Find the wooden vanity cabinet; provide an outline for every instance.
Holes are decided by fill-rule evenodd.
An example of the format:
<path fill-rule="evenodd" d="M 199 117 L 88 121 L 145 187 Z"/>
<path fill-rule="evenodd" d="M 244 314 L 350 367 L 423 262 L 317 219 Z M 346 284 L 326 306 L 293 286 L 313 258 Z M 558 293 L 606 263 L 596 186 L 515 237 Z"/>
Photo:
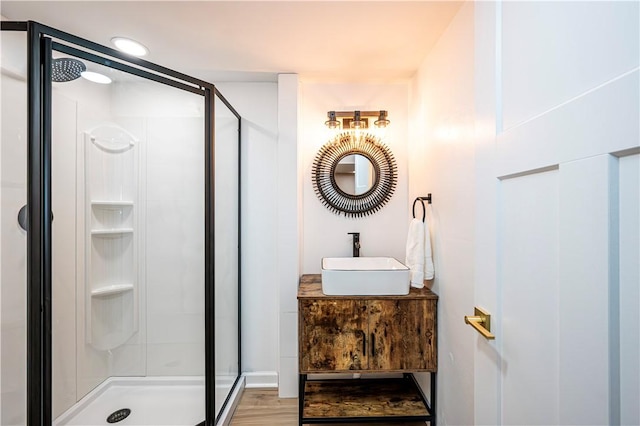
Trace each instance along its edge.
<path fill-rule="evenodd" d="M 299 301 L 299 359 L 301 372 L 352 371 L 359 371 L 368 369 L 368 355 L 366 345 L 368 327 L 366 302 L 359 300 L 332 300 L 311 299 Z"/>
<path fill-rule="evenodd" d="M 301 373 L 328 372 L 407 371 L 436 371 L 437 359 L 435 328 L 436 299 L 345 299 L 319 298 L 319 299 L 299 299 L 299 357 Z"/>
<path fill-rule="evenodd" d="M 321 293 L 321 275 L 305 275 L 301 278 L 298 294 L 300 398 L 300 423 L 329 423 L 328 417 L 335 417 L 336 421 L 356 422 L 358 418 L 363 422 L 371 420 L 371 413 L 376 413 L 376 419 L 387 416 L 395 421 L 428 420 L 435 426 L 435 374 L 437 370 L 437 295 L 427 289 L 411 289 L 410 295 L 394 296 L 328 296 Z M 310 414 L 319 407 L 317 402 L 309 403 L 314 398 L 331 401 L 331 387 L 345 386 L 344 381 L 323 381 L 307 380 L 307 374 L 324 373 L 368 373 L 397 372 L 406 373 L 399 383 L 369 380 L 360 380 L 369 388 L 390 389 L 395 386 L 399 389 L 415 388 L 417 396 L 405 408 L 392 394 L 387 401 L 384 396 L 372 391 L 370 406 L 365 399 L 355 404 L 345 403 L 343 394 L 337 393 L 335 407 L 331 402 L 318 413 Z M 411 374 L 415 372 L 431 372 L 431 404 L 427 403 Z M 343 407 L 348 406 L 364 406 L 366 415 L 351 414 Z M 389 414 L 385 414 L 390 408 L 389 400 L 397 401 L 399 406 Z M 357 386 L 357 381 L 345 382 L 351 386 Z M 424 407 L 421 412 L 420 398 Z M 403 415 L 405 409 L 409 414 Z"/>
<path fill-rule="evenodd" d="M 382 371 L 410 371 L 415 372 L 426 371 L 435 372 L 437 368 L 436 321 L 436 307 L 437 299 L 393 299 L 389 300 L 368 300 L 369 333 L 371 353 L 369 360 L 369 370 Z"/>

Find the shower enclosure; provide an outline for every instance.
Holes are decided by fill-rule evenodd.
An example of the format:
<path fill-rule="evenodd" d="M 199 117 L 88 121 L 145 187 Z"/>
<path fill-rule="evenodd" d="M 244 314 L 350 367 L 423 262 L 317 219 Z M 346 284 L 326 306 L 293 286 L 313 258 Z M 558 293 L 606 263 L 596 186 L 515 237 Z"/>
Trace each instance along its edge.
<path fill-rule="evenodd" d="M 34 22 L 2 22 L 2 194 L 1 393 L 0 425 L 103 425 L 121 422 L 128 425 L 215 425 L 239 382 L 240 137 L 240 116 L 211 84 Z M 84 71 L 101 74 L 112 83 L 98 84 L 79 76 Z"/>

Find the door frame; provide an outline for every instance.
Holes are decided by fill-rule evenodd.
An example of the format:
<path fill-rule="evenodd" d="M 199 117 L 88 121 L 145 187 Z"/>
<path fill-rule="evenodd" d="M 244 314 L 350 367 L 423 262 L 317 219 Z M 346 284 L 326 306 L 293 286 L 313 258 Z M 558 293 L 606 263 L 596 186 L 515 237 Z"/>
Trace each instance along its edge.
<path fill-rule="evenodd" d="M 205 149 L 205 314 L 205 360 L 213 360 L 205 363 L 205 419 L 200 425 L 211 426 L 215 424 L 215 298 L 214 294 L 215 250 L 214 228 L 215 220 L 215 138 L 214 127 L 215 97 L 219 98 L 238 119 L 238 148 L 241 148 L 241 116 L 211 83 L 144 60 L 33 21 L 2 21 L 1 31 L 27 31 L 28 105 L 27 203 L 28 207 L 27 262 L 27 426 L 51 425 L 53 421 L 52 401 L 52 202 L 51 168 L 52 96 L 51 70 L 52 50 L 58 51 L 179 89 L 203 96 L 205 121 L 204 137 Z M 240 327 L 238 327 L 238 375 L 234 383 L 234 388 L 240 379 Z M 240 275 L 240 262 L 238 262 L 238 296 L 241 290 Z M 238 255 L 240 259 L 240 226 L 238 226 Z M 69 43 L 92 51 L 80 50 L 64 43 Z M 238 207 L 240 216 L 240 184 L 238 190 Z M 240 298 L 238 298 L 238 320 L 240 320 Z M 241 175 L 239 158 L 238 181 Z"/>

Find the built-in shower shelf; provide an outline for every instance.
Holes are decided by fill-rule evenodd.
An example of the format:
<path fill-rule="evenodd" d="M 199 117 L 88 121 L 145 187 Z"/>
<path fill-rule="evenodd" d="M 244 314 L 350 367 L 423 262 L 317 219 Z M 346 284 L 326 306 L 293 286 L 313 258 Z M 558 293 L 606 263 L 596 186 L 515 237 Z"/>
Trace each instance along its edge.
<path fill-rule="evenodd" d="M 94 206 L 105 207 L 113 207 L 128 206 L 132 206 L 134 205 L 133 201 L 114 201 L 100 200 L 98 201 L 93 201 L 90 203 Z"/>
<path fill-rule="evenodd" d="M 132 291 L 134 287 L 133 284 L 115 284 L 98 288 L 91 291 L 91 297 L 99 297 L 106 296 L 123 293 L 128 291 Z"/>
<path fill-rule="evenodd" d="M 125 234 L 129 234 L 133 233 L 133 229 L 131 228 L 120 228 L 118 229 L 109 229 L 93 230 L 92 229 L 91 234 L 95 236 L 112 235 Z"/>
<path fill-rule="evenodd" d="M 140 227 L 138 202 L 143 186 L 139 181 L 145 174 L 140 170 L 141 160 L 138 139 L 126 129 L 114 123 L 105 123 L 84 132 L 83 144 L 84 158 L 84 219 L 86 285 L 84 294 L 87 301 L 85 312 L 85 341 L 98 351 L 108 351 L 125 344 L 138 330 L 140 315 L 139 293 L 144 281 L 144 273 L 140 271 L 138 265 L 142 260 L 139 245 L 143 234 Z"/>

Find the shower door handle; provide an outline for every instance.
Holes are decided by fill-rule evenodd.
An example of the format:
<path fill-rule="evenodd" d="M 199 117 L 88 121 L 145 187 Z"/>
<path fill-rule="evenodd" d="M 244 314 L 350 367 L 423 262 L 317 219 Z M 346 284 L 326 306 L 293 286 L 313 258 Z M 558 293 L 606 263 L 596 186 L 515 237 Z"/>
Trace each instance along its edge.
<path fill-rule="evenodd" d="M 25 203 L 20 209 L 18 213 L 18 217 L 17 218 L 19 226 L 25 231 L 28 231 L 28 223 L 27 210 L 27 206 Z"/>

